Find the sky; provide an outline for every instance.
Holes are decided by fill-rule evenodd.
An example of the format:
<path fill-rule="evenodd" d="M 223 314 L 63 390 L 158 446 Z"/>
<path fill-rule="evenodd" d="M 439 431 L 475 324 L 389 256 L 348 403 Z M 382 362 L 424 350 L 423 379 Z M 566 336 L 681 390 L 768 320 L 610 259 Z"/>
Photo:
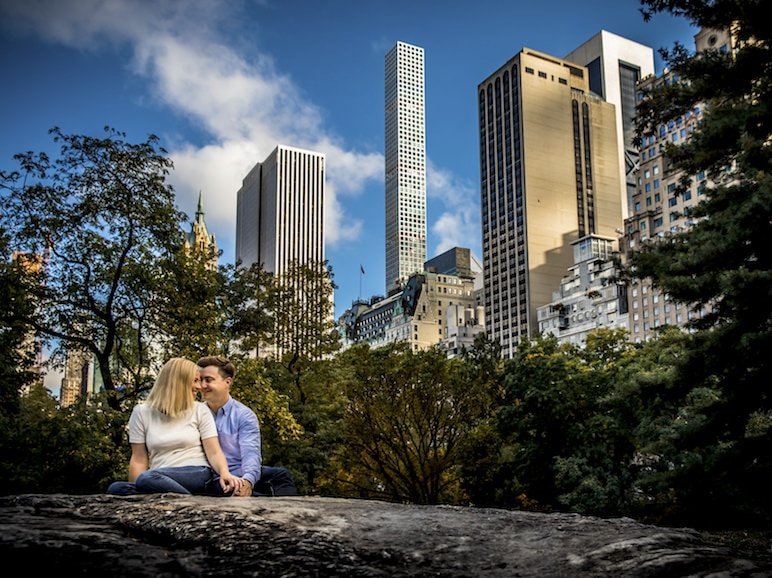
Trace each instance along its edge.
<path fill-rule="evenodd" d="M 660 13 L 644 23 L 638 0 L 553 1 L 525 2 L 494 0 L 0 0 L 0 169 L 17 169 L 12 155 L 26 150 L 56 152 L 48 131 L 56 125 L 65 133 L 103 136 L 105 125 L 123 131 L 130 142 L 142 142 L 151 134 L 157 135 L 175 165 L 169 181 L 175 189 L 177 206 L 193 219 L 201 192 L 207 226 L 222 251 L 221 264 L 235 261 L 236 194 L 246 173 L 280 144 L 317 151 L 326 154 L 325 253 L 334 274 L 336 319 L 357 299 L 385 294 L 384 181 L 384 55 L 399 40 L 425 49 L 427 181 L 427 259 L 456 246 L 469 248 L 481 260 L 476 89 L 479 84 L 525 46 L 561 58 L 603 29 L 653 48 L 657 74 L 663 67 L 656 50 L 679 42 L 692 49 L 696 29 L 683 19 Z"/>

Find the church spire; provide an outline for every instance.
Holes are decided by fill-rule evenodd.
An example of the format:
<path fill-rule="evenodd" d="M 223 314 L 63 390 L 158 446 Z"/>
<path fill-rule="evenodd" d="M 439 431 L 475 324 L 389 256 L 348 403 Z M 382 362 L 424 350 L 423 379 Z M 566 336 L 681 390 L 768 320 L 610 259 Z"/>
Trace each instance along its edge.
<path fill-rule="evenodd" d="M 196 223 L 205 227 L 204 220 L 203 199 L 202 195 L 202 191 L 199 191 L 199 197 L 197 206 L 196 217 Z"/>
<path fill-rule="evenodd" d="M 212 255 L 212 261 L 210 265 L 215 268 L 217 263 L 217 248 L 215 235 L 208 233 L 205 221 L 205 217 L 203 207 L 203 198 L 202 191 L 199 191 L 199 196 L 195 218 L 191 225 L 190 233 L 183 233 L 186 250 L 192 250 L 200 252 L 210 252 Z"/>

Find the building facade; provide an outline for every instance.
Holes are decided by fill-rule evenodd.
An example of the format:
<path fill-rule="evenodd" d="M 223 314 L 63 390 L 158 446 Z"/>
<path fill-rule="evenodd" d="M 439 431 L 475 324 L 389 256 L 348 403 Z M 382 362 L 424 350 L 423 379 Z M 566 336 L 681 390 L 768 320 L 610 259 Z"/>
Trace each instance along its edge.
<path fill-rule="evenodd" d="M 422 273 L 415 273 L 409 277 L 400 290 L 386 297 L 375 297 L 369 301 L 358 301 L 338 319 L 338 329 L 344 349 L 361 342 L 366 342 L 372 347 L 378 347 L 397 342 L 407 342 L 412 350 L 420 350 L 440 345 L 451 357 L 471 347 L 477 334 L 484 331 L 484 310 L 479 304 L 479 288 L 482 271 L 477 260 L 468 248 L 455 247 L 425 262 Z"/>
<path fill-rule="evenodd" d="M 603 327 L 628 329 L 628 308 L 627 285 L 619 280 L 619 269 L 612 258 L 618 240 L 591 235 L 573 242 L 574 264 L 561 281 L 559 290 L 554 293 L 552 302 L 537 309 L 540 333 L 555 335 L 559 341 L 583 346 L 590 331 Z"/>
<path fill-rule="evenodd" d="M 207 263 L 208 268 L 215 270 L 218 262 L 218 250 L 215 235 L 209 233 L 205 221 L 202 195 L 200 192 L 194 221 L 191 224 L 189 233 L 183 233 L 183 245 L 184 251 L 196 253 L 209 256 Z"/>
<path fill-rule="evenodd" d="M 264 161 L 256 164 L 245 177 L 237 194 L 236 259 L 246 266 L 256 263 L 261 263 L 264 269 L 278 276 L 286 272 L 288 266 L 293 262 L 304 264 L 315 262 L 320 263 L 325 261 L 324 225 L 325 154 L 287 146 L 279 145 Z"/>
<path fill-rule="evenodd" d="M 483 286 L 486 330 L 488 337 L 501 343 L 503 357 L 511 357 L 520 339 L 533 337 L 538 333 L 537 308 L 550 302 L 567 270 L 573 265 L 572 242 L 588 235 L 612 237 L 622 225 L 621 190 L 615 107 L 591 93 L 587 68 L 525 48 L 478 85 L 478 98 L 483 258 L 484 271 Z"/>
<path fill-rule="evenodd" d="M 589 261 L 578 262 L 570 269 L 552 303 L 539 309 L 539 322 L 543 332 L 556 335 L 559 341 L 582 344 L 587 332 L 597 326 L 612 326 L 626 329 L 630 340 L 637 343 L 653 338 L 658 328 L 667 325 L 685 328 L 689 322 L 706 314 L 708 310 L 677 302 L 652 284 L 651 279 L 636 279 L 622 286 L 615 262 L 602 260 L 601 255 L 593 255 Z M 703 114 L 702 105 L 696 104 L 691 110 L 660 125 L 654 134 L 643 137 L 637 155 L 639 162 L 633 173 L 634 189 L 630 197 L 629 212 L 618 240 L 621 260 L 627 263 L 633 253 L 645 244 L 691 227 L 695 223 L 692 212 L 712 184 L 703 172 L 687 176 L 690 183 L 686 190 L 677 192 L 683 173 L 673 170 L 664 154 L 666 142 L 678 145 L 685 143 L 698 128 Z M 697 52 L 709 48 L 729 53 L 734 47 L 734 38 L 728 32 L 704 29 L 694 36 Z M 636 99 L 644 98 L 647 91 L 680 81 L 672 71 L 665 71 L 659 78 L 649 74 L 639 82 L 636 88 Z M 612 283 L 616 285 L 618 299 L 614 300 Z M 626 305 L 622 293 L 627 294 Z"/>
<path fill-rule="evenodd" d="M 372 347 L 381 347 L 391 343 L 404 342 L 414 351 L 423 350 L 440 345 L 452 355 L 458 353 L 461 347 L 470 347 L 476 334 L 484 330 L 484 311 L 475 303 L 474 279 L 433 272 L 411 274 L 400 291 L 377 301 L 356 303 L 337 321 L 343 349 L 362 342 L 367 343 Z"/>
<path fill-rule="evenodd" d="M 399 290 L 412 273 L 421 272 L 426 258 L 426 165 L 424 75 L 424 49 L 402 42 L 398 42 L 385 55 L 385 278 L 387 295 Z"/>
<path fill-rule="evenodd" d="M 647 242 L 690 227 L 694 222 L 691 212 L 694 206 L 699 203 L 709 182 L 704 171 L 691 176 L 689 189 L 681 193 L 676 192 L 682 176 L 682 172 L 673 170 L 664 154 L 666 141 L 678 145 L 685 143 L 698 127 L 703 113 L 702 107 L 697 105 L 684 115 L 670 120 L 659 127 L 656 134 L 643 138 L 640 152 L 641 164 L 636 181 L 636 191 L 632 199 L 631 214 L 625 221 L 624 235 L 620 240 L 620 248 L 625 259 Z M 634 279 L 628 289 L 630 313 L 629 327 L 631 340 L 635 342 L 645 341 L 653 337 L 655 329 L 663 325 L 674 325 L 683 327 L 696 316 L 704 316 L 705 310 L 693 310 L 685 304 L 676 302 L 652 284 L 650 279 Z M 642 92 L 653 86 L 677 81 L 677 77 L 670 71 L 659 77 L 648 77 L 639 84 Z"/>
<path fill-rule="evenodd" d="M 639 152 L 633 141 L 636 110 L 637 83 L 642 79 L 655 73 L 653 48 L 638 43 L 607 31 L 601 31 L 567 55 L 565 59 L 586 67 L 589 75 L 589 87 L 591 91 L 616 107 L 618 154 L 620 169 L 620 178 L 625 187 L 622 199 L 622 215 L 627 218 L 636 189 L 636 176 L 639 165 Z"/>
<path fill-rule="evenodd" d="M 256 164 L 246 176 L 237 194 L 236 258 L 243 266 L 259 264 L 278 279 L 286 279 L 294 266 L 323 267 L 325 259 L 324 232 L 325 154 L 279 144 L 264 161 Z M 328 321 L 332 323 L 333 303 L 331 294 L 328 311 L 321 312 L 315 305 L 308 302 L 300 303 L 304 294 L 318 294 L 317 287 L 306 287 L 301 284 L 319 282 L 315 279 L 295 279 L 291 281 L 299 301 L 299 306 L 324 317 L 320 322 Z M 292 327 L 277 327 L 275 333 L 285 344 L 293 341 Z M 287 347 L 278 342 L 276 346 L 259 351 L 258 355 L 281 355 Z"/>

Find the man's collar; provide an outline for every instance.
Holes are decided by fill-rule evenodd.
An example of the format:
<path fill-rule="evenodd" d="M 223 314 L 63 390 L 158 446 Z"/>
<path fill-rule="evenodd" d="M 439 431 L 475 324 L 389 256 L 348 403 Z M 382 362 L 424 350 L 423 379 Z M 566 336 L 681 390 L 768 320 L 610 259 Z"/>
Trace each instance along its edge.
<path fill-rule="evenodd" d="M 211 407 L 208 406 L 210 410 L 216 415 L 221 412 L 225 415 L 229 414 L 233 405 L 233 398 L 228 393 L 228 397 L 224 405 L 220 407 L 217 411 L 213 411 Z"/>

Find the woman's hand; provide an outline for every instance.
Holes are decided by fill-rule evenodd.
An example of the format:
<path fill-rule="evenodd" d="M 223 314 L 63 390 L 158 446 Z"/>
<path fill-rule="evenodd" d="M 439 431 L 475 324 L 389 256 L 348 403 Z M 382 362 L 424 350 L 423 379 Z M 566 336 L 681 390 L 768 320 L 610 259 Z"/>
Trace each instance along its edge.
<path fill-rule="evenodd" d="M 234 476 L 227 470 L 223 473 L 220 473 L 219 482 L 224 493 L 227 494 L 231 493 L 234 495 L 239 495 L 243 482 L 242 478 Z"/>

